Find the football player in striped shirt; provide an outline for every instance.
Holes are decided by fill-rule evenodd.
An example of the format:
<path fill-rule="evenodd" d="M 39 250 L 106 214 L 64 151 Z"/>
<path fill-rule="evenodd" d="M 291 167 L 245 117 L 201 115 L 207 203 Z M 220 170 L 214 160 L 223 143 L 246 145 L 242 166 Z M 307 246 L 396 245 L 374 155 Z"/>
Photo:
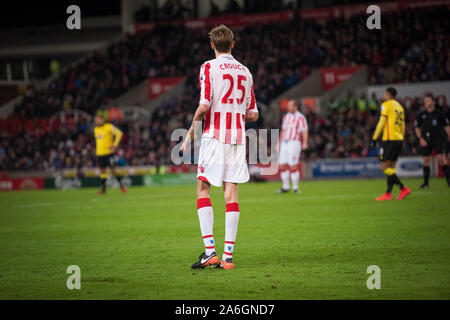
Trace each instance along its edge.
<path fill-rule="evenodd" d="M 200 98 L 199 105 L 194 115 L 193 122 L 181 148 L 181 152 L 187 150 L 194 135 L 204 118 L 204 128 L 200 146 L 197 177 L 197 208 L 203 242 L 206 250 L 192 266 L 192 268 L 203 268 L 207 266 L 216 266 L 223 269 L 234 269 L 233 255 L 240 212 L 238 201 L 238 184 L 247 182 L 249 178 L 246 156 L 246 148 L 245 121 L 257 121 L 258 114 L 253 87 L 253 78 L 247 67 L 236 60 L 230 53 L 234 46 L 234 35 L 232 31 L 222 24 L 209 32 L 211 48 L 214 50 L 216 58 L 205 62 L 201 67 L 199 76 L 200 88 Z M 220 263 L 216 252 L 213 231 L 213 210 L 210 198 L 210 191 L 211 185 L 218 187 L 223 185 L 226 208 L 225 225 L 225 241 L 224 250 Z"/>
<path fill-rule="evenodd" d="M 283 116 L 280 140 L 278 147 L 279 153 L 279 167 L 282 183 L 282 187 L 277 193 L 284 193 L 290 191 L 290 179 L 292 182 L 292 188 L 295 193 L 299 193 L 299 187 L 298 187 L 300 175 L 299 170 L 299 166 L 301 151 L 307 149 L 308 145 L 308 129 L 306 117 L 298 110 L 298 103 L 294 100 L 290 100 L 287 105 L 287 113 Z"/>

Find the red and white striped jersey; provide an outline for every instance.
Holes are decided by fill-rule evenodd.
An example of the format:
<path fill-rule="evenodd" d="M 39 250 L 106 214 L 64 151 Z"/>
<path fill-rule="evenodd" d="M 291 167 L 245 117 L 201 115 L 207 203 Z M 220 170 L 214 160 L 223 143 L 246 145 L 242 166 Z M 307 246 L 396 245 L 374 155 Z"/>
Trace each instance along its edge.
<path fill-rule="evenodd" d="M 246 67 L 236 60 L 229 54 L 222 54 L 218 58 L 205 62 L 201 67 L 199 76 L 200 88 L 200 104 L 211 106 L 205 117 L 205 121 L 203 137 L 212 137 L 225 144 L 246 144 L 245 129 L 245 118 L 246 112 L 258 112 L 255 99 L 253 85 L 253 78 L 247 67 Z"/>
<path fill-rule="evenodd" d="M 301 133 L 308 130 L 307 122 L 305 116 L 301 112 L 297 111 L 294 113 L 287 113 L 283 116 L 282 125 L 282 130 L 284 130 L 284 134 L 283 139 L 290 140 L 299 140 L 300 142 L 301 137 Z"/>

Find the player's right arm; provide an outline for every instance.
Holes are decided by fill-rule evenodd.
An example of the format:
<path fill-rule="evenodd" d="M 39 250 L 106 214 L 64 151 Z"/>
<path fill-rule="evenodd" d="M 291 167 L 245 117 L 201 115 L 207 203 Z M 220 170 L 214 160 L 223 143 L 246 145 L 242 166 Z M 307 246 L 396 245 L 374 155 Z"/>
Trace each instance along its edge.
<path fill-rule="evenodd" d="M 255 122 L 257 121 L 259 117 L 259 113 L 255 112 L 247 112 L 246 115 L 246 121 L 251 122 Z"/>
<path fill-rule="evenodd" d="M 201 66 L 199 74 L 200 96 L 199 106 L 197 108 L 194 114 L 193 120 L 190 128 L 184 140 L 180 150 L 184 152 L 188 147 L 190 143 L 194 138 L 195 132 L 199 132 L 199 127 L 201 128 L 203 118 L 211 107 L 211 105 L 213 90 L 212 85 L 213 85 L 211 76 L 210 72 L 211 66 L 210 62 L 206 62 Z"/>
<path fill-rule="evenodd" d="M 98 149 L 97 134 L 97 127 L 94 127 L 94 130 L 92 131 L 93 137 L 94 135 L 95 146 L 96 154 L 98 153 Z"/>
<path fill-rule="evenodd" d="M 381 115 L 376 127 L 375 131 L 373 135 L 372 140 L 377 141 L 379 137 L 383 130 L 386 124 L 386 116 L 382 115 Z"/>
<path fill-rule="evenodd" d="M 199 128 L 201 128 L 203 118 L 204 118 L 209 109 L 211 107 L 205 104 L 200 104 L 196 110 L 193 119 L 191 126 L 184 140 L 180 150 L 184 152 L 185 151 L 187 150 L 188 146 L 190 143 L 194 138 L 194 136 L 195 132 L 199 132 Z"/>
<path fill-rule="evenodd" d="M 373 149 L 376 145 L 376 142 L 381 134 L 385 126 L 389 124 L 386 124 L 387 115 L 388 111 L 387 112 L 387 107 L 382 104 L 381 107 L 381 114 L 374 133 L 372 137 L 371 146 Z"/>
<path fill-rule="evenodd" d="M 422 124 L 422 120 L 421 113 L 416 119 L 414 122 L 414 129 L 415 133 L 419 140 L 420 144 L 422 147 L 426 147 L 427 145 L 427 143 L 425 139 L 423 138 L 421 130 Z"/>
<path fill-rule="evenodd" d="M 419 127 L 415 127 L 415 133 L 419 140 L 420 144 L 422 147 L 426 147 L 427 146 L 427 142 L 426 141 L 422 136 L 421 129 Z"/>

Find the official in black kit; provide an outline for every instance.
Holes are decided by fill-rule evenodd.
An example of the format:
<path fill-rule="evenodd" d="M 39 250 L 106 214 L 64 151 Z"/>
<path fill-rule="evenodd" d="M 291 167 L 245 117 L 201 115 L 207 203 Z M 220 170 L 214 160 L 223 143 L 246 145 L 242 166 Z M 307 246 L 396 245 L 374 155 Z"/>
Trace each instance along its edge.
<path fill-rule="evenodd" d="M 423 166 L 424 182 L 420 188 L 428 188 L 429 186 L 430 167 L 432 151 L 434 150 L 437 154 L 438 161 L 441 166 L 446 178 L 448 186 L 450 187 L 450 175 L 449 168 L 446 156 L 448 142 L 450 139 L 450 124 L 446 114 L 441 110 L 436 108 L 435 101 L 432 95 L 427 94 L 424 99 L 425 110 L 418 115 L 415 121 L 415 132 L 420 142 L 421 152 L 424 158 L 424 168 Z"/>

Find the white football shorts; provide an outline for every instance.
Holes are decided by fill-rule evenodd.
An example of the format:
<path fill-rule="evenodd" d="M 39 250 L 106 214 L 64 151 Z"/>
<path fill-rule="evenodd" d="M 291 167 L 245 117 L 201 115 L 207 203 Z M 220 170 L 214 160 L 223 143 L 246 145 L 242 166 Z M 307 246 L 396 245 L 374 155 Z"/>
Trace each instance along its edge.
<path fill-rule="evenodd" d="M 300 160 L 301 148 L 301 142 L 297 140 L 283 140 L 281 143 L 280 147 L 279 158 L 279 164 L 288 164 L 289 166 L 293 166 L 298 164 Z"/>
<path fill-rule="evenodd" d="M 201 141 L 197 173 L 197 178 L 201 180 L 206 181 L 213 185 L 218 187 L 222 186 L 223 182 L 240 183 L 244 183 L 249 181 L 249 174 L 246 159 L 246 144 L 225 144 L 213 138 L 203 137 Z"/>

